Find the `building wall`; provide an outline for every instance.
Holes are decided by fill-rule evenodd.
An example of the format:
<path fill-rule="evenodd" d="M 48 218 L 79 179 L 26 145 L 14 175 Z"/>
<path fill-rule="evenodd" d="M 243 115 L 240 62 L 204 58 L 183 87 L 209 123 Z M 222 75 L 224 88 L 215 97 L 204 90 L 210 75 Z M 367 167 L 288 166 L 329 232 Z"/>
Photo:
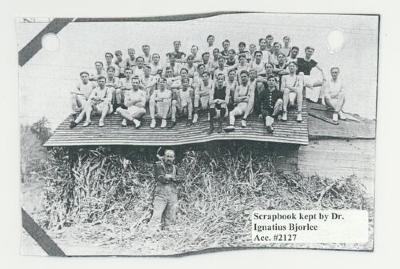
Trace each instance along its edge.
<path fill-rule="evenodd" d="M 373 184 L 375 176 L 375 140 L 365 140 L 357 139 L 353 140 L 333 139 L 323 139 L 319 140 L 311 140 L 308 146 L 300 146 L 298 157 L 298 168 L 300 172 L 308 176 L 317 174 L 324 177 L 345 177 L 353 174 L 365 181 L 366 186 L 369 190 L 373 190 Z"/>

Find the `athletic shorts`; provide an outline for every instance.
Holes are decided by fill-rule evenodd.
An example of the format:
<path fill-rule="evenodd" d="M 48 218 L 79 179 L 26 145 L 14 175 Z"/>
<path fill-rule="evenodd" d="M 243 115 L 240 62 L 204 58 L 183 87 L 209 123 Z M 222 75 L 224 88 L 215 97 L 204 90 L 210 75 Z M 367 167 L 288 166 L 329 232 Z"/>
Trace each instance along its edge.
<path fill-rule="evenodd" d="M 107 114 L 111 114 L 113 110 L 112 105 L 110 103 L 102 102 L 101 103 L 93 105 L 93 112 L 96 114 L 101 114 L 105 106 L 108 106 L 108 109 Z"/>

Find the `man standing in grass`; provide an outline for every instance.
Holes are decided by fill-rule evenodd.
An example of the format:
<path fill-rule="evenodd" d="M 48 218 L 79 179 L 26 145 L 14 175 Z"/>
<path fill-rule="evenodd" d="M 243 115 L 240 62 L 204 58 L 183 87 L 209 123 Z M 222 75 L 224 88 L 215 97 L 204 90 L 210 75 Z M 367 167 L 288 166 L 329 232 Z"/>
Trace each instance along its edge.
<path fill-rule="evenodd" d="M 176 213 L 178 205 L 178 184 L 182 182 L 181 176 L 182 174 L 174 163 L 175 157 L 175 152 L 170 149 L 166 149 L 163 156 L 158 158 L 161 159 L 154 164 L 154 175 L 156 186 L 154 191 L 153 208 L 153 213 L 149 223 L 148 224 L 150 228 L 155 230 L 168 229 L 168 227 L 175 224 L 176 218 Z"/>

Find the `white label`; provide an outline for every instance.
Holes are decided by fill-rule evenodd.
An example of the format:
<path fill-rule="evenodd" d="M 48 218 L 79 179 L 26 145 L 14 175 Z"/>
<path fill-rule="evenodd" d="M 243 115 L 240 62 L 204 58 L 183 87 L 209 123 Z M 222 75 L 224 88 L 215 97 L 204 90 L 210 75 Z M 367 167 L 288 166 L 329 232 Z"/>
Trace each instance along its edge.
<path fill-rule="evenodd" d="M 368 240 L 368 211 L 364 210 L 258 210 L 253 212 L 252 217 L 252 239 L 254 243 L 366 243 Z"/>

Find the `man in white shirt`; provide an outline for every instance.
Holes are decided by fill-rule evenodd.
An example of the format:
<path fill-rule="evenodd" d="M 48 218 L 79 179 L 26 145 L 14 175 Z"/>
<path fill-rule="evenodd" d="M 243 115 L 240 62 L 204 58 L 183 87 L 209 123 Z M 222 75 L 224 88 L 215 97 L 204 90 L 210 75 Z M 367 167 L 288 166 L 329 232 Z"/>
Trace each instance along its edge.
<path fill-rule="evenodd" d="M 166 122 L 167 117 L 171 112 L 171 106 L 172 94 L 171 90 L 167 89 L 167 80 L 162 77 L 159 81 L 157 90 L 155 90 L 150 98 L 149 105 L 151 120 L 150 128 L 156 128 L 156 119 L 155 121 L 156 116 L 162 119 L 160 128 L 165 128 L 167 125 L 167 120 Z"/>
<path fill-rule="evenodd" d="M 106 52 L 105 54 L 105 58 L 106 62 L 105 67 L 104 67 L 106 71 L 110 66 L 114 67 L 115 71 L 115 76 L 118 77 L 119 77 L 120 69 L 117 65 L 113 63 L 113 57 L 114 57 L 112 53 L 110 52 Z"/>
<path fill-rule="evenodd" d="M 96 86 L 96 82 L 89 81 L 89 73 L 85 71 L 84 71 L 80 73 L 80 79 L 81 79 L 77 85 L 75 90 L 71 92 L 72 96 L 71 94 L 72 109 L 74 113 L 79 113 L 83 110 L 90 95 L 92 91 Z"/>
<path fill-rule="evenodd" d="M 327 107 L 334 110 L 333 117 L 333 121 L 337 122 L 339 118 L 344 120 L 346 118 L 342 110 L 345 102 L 345 93 L 344 95 L 345 88 L 342 81 L 338 78 L 340 71 L 339 67 L 332 67 L 330 71 L 331 75 L 331 79 L 325 82 L 324 87 L 324 100 Z"/>
<path fill-rule="evenodd" d="M 207 38 L 207 49 L 206 47 L 205 52 L 209 52 L 210 55 L 214 54 L 213 53 L 213 51 L 215 47 L 214 42 L 215 42 L 215 38 L 214 35 L 209 35 Z"/>
<path fill-rule="evenodd" d="M 75 120 L 70 123 L 70 128 L 73 128 L 83 120 L 84 116 L 86 116 L 86 119 L 82 127 L 88 127 L 91 123 L 91 116 L 92 112 L 100 115 L 99 123 L 99 127 L 104 127 L 104 119 L 106 115 L 111 114 L 113 109 L 111 103 L 112 94 L 110 89 L 106 85 L 106 77 L 100 76 L 97 81 L 98 85 L 91 93 L 84 109 L 84 113 L 81 113 Z"/>
<path fill-rule="evenodd" d="M 303 93 L 302 95 L 304 85 L 303 76 L 297 75 L 296 73 L 297 69 L 297 65 L 294 61 L 288 64 L 289 74 L 282 77 L 281 87 L 281 91 L 283 91 L 283 110 L 282 121 L 287 121 L 287 110 L 289 105 L 293 106 L 297 105 L 297 112 L 298 110 L 296 121 L 301 123 L 302 119 L 302 111 Z"/>
<path fill-rule="evenodd" d="M 123 118 L 121 125 L 125 128 L 127 125 L 127 120 L 132 121 L 137 129 L 141 126 L 140 120 L 146 112 L 145 106 L 146 102 L 146 93 L 139 88 L 140 80 L 136 77 L 131 78 L 132 84 L 132 89 L 125 93 L 124 104 L 126 109 L 119 107 L 117 111 Z"/>
<path fill-rule="evenodd" d="M 143 55 L 141 55 L 144 59 L 144 63 L 146 64 L 150 64 L 152 59 L 151 58 L 150 50 L 150 46 L 146 44 L 144 45 L 142 45 L 142 47 Z"/>

